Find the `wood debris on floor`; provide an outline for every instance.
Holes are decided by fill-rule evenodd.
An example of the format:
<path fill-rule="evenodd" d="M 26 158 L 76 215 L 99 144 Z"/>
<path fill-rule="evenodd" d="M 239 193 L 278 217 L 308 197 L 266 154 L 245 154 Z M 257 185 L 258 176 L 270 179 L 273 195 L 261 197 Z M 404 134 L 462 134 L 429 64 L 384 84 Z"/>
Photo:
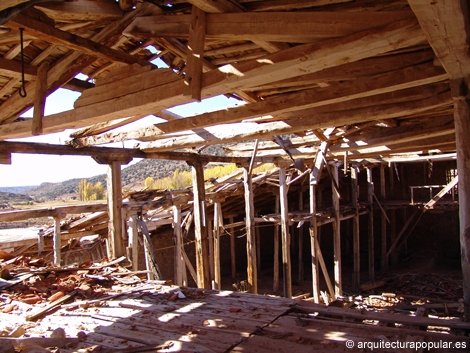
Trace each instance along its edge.
<path fill-rule="evenodd" d="M 128 261 L 125 257 L 100 263 L 86 262 L 74 267 L 50 267 L 42 260 L 20 256 L 1 262 L 0 329 L 0 352 L 62 352 L 66 353 L 107 352 L 129 353 L 134 352 L 303 352 L 309 351 L 336 352 L 359 352 L 368 351 L 357 347 L 362 342 L 421 342 L 449 342 L 470 345 L 470 324 L 463 322 L 459 317 L 460 302 L 409 301 L 393 293 L 363 297 L 348 297 L 339 299 L 327 306 L 312 303 L 307 300 L 298 300 L 236 292 L 177 287 L 166 281 L 150 281 L 140 278 L 146 271 L 132 272 L 125 267 Z M 346 341 L 354 342 L 355 348 L 347 348 Z M 447 348 L 430 351 L 452 352 Z M 380 349 L 379 351 L 398 351 L 391 349 Z"/>

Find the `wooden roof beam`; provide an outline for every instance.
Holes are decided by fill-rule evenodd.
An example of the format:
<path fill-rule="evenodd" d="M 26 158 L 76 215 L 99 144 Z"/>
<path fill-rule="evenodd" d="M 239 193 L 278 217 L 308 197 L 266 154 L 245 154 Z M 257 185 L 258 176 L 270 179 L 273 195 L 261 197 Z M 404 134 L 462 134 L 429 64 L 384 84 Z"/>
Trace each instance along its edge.
<path fill-rule="evenodd" d="M 301 45 L 268 55 L 262 60 L 258 59 L 243 63 L 230 65 L 203 74 L 202 87 L 202 98 L 233 92 L 245 86 L 250 86 L 260 81 L 269 82 L 279 81 L 280 79 L 294 77 L 300 74 L 312 73 L 343 64 L 346 60 L 352 62 L 384 53 L 398 48 L 411 46 L 420 43 L 424 40 L 424 35 L 414 19 L 396 22 L 371 31 L 360 32 L 339 40 L 326 40 L 321 43 Z M 43 127 L 47 133 L 62 131 L 67 128 L 78 128 L 104 121 L 135 115 L 146 114 L 180 104 L 188 103 L 190 98 L 182 96 L 184 85 L 179 80 L 163 86 L 158 91 L 152 88 L 133 93 L 126 94 L 125 87 L 121 87 L 124 91 L 119 98 L 119 105 L 113 99 L 73 110 L 45 117 Z M 0 138 L 7 138 L 28 136 L 31 122 L 27 121 L 4 125 L 0 125 Z M 154 70 L 149 73 L 149 78 L 158 70 Z"/>
<path fill-rule="evenodd" d="M 331 38 L 337 38 L 397 21 L 414 18 L 412 11 L 396 11 L 380 12 L 360 12 L 356 13 L 340 12 L 296 12 L 288 13 L 284 12 L 252 13 L 225 13 L 207 14 L 206 39 L 211 40 L 236 40 L 305 43 Z M 190 15 L 169 16 L 161 15 L 148 17 L 138 17 L 124 30 L 123 34 L 130 37 L 149 38 L 189 38 Z"/>
<path fill-rule="evenodd" d="M 310 130 L 335 126 L 349 125 L 361 122 L 393 118 L 412 115 L 420 112 L 432 110 L 450 104 L 451 100 L 450 92 L 448 91 L 438 95 L 420 100 L 397 104 L 390 104 L 371 107 L 354 109 L 349 111 L 331 112 L 314 114 L 304 118 L 300 118 L 279 122 L 258 124 L 254 123 L 245 123 L 233 124 L 228 126 L 209 128 L 195 134 L 191 134 L 175 139 L 174 138 L 164 139 L 152 142 L 139 144 L 139 148 L 155 152 L 206 145 L 212 145 L 258 138 L 270 138 L 275 135 L 294 133 L 300 131 Z"/>
<path fill-rule="evenodd" d="M 408 0 L 410 6 L 417 18 L 430 44 L 441 63 L 452 79 L 463 78 L 470 76 L 470 41 L 469 37 L 470 31 L 469 6 L 468 1 L 454 0 L 439 1 L 419 0 Z"/>
<path fill-rule="evenodd" d="M 434 67 L 431 62 L 379 75 L 360 78 L 338 85 L 336 89 L 320 90 L 315 89 L 268 98 L 260 102 L 245 105 L 197 115 L 181 119 L 154 125 L 154 127 L 141 129 L 145 134 L 154 136 L 206 127 L 224 123 L 230 123 L 246 119 L 267 115 L 273 115 L 328 105 L 374 95 L 380 94 L 442 81 L 449 78 L 442 68 Z M 137 131 L 132 136 L 140 136 Z M 329 110 L 336 110 L 332 105 Z M 76 141 L 79 146 L 80 141 Z"/>

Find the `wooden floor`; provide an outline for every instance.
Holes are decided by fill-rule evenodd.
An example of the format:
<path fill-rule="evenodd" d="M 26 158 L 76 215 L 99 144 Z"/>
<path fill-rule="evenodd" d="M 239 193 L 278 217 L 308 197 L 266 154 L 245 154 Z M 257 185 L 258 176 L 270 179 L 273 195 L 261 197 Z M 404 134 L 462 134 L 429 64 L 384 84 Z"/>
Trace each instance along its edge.
<path fill-rule="evenodd" d="M 78 345 L 60 349 L 61 352 L 139 352 L 144 351 L 167 352 L 258 352 L 262 353 L 287 352 L 363 352 L 372 350 L 359 348 L 365 344 L 384 344 L 394 342 L 406 344 L 449 342 L 470 345 L 470 337 L 449 334 L 450 330 L 461 333 L 470 330 L 470 325 L 456 318 L 443 320 L 438 318 L 418 317 L 388 312 L 384 313 L 319 305 L 310 302 L 236 292 L 193 289 L 157 285 L 150 282 L 144 282 L 122 295 L 112 299 L 85 303 L 79 306 L 75 303 L 63 305 L 61 309 L 35 321 L 26 322 L 25 317 L 41 309 L 40 305 L 33 306 L 17 301 L 17 309 L 8 313 L 0 312 L 0 331 L 10 330 L 14 327 L 23 326 L 30 337 L 50 337 L 52 332 L 58 328 L 63 328 L 67 337 L 77 337 L 81 331 L 87 335 Z M 421 352 L 417 350 L 376 348 L 377 352 Z M 461 352 L 466 350 L 446 349 L 429 350 L 436 352 Z M 159 346 L 152 350 L 141 350 L 145 346 Z M 346 342 L 355 344 L 352 350 L 346 346 Z M 441 333 L 428 332 L 432 326 Z M 119 294 L 119 287 L 114 291 Z"/>

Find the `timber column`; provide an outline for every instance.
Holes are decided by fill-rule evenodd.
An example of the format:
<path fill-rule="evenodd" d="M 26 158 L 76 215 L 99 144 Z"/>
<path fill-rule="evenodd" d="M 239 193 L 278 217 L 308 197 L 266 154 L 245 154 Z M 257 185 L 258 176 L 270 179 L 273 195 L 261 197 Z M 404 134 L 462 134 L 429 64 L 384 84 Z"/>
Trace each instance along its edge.
<path fill-rule="evenodd" d="M 109 156 L 109 158 L 101 156 L 93 156 L 93 159 L 100 164 L 108 164 L 107 183 L 107 199 L 109 220 L 108 225 L 108 237 L 107 241 L 108 257 L 111 259 L 126 255 L 126 247 L 124 241 L 125 230 L 124 223 L 124 219 L 122 213 L 122 191 L 121 170 L 121 166 L 129 163 L 132 159 L 132 157 L 118 156 Z"/>
<path fill-rule="evenodd" d="M 465 321 L 470 321 L 470 146 L 470 105 L 468 83 L 463 79 L 457 79 L 450 82 L 454 104 L 454 119 L 456 139 L 457 159 L 457 168 L 459 180 L 458 191 L 459 207 L 460 229 L 461 261 L 463 280 L 464 308 L 464 317 Z"/>
<path fill-rule="evenodd" d="M 210 289 L 211 287 L 209 270 L 208 241 L 207 216 L 206 213 L 205 197 L 204 178 L 203 163 L 197 160 L 186 161 L 191 166 L 192 172 L 193 194 L 194 219 L 195 229 L 196 250 L 197 284 L 198 288 L 203 288 Z"/>

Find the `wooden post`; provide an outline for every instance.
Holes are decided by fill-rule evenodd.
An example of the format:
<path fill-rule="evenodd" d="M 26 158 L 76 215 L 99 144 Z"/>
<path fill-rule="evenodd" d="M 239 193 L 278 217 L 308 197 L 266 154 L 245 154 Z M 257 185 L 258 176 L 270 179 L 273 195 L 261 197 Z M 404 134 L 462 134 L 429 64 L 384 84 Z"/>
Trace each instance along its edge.
<path fill-rule="evenodd" d="M 209 257 L 209 272 L 210 284 L 212 289 L 216 289 L 214 287 L 214 230 L 213 223 L 211 220 L 207 219 L 207 231 L 208 235 Z"/>
<path fill-rule="evenodd" d="M 334 235 L 333 233 L 334 253 L 334 272 L 335 292 L 335 296 L 342 296 L 342 276 L 341 253 L 341 245 L 340 222 L 340 197 L 339 190 L 335 186 L 335 185 L 339 186 L 338 166 L 334 164 L 331 168 L 332 182 L 332 194 L 335 220 L 333 223 L 333 227 Z"/>
<path fill-rule="evenodd" d="M 358 177 L 359 171 L 356 166 L 351 166 L 351 173 L 352 205 L 354 209 L 354 216 L 352 220 L 353 226 L 353 286 L 354 291 L 358 292 L 360 288 L 360 238 L 359 219 L 358 200 L 359 196 L 358 183 Z"/>
<path fill-rule="evenodd" d="M 260 231 L 258 225 L 257 227 L 255 222 L 255 228 L 254 226 L 255 234 L 256 245 L 257 255 L 257 271 L 260 272 L 261 270 L 261 248 Z"/>
<path fill-rule="evenodd" d="M 60 266 L 61 264 L 61 238 L 60 221 L 61 219 L 60 215 L 57 215 L 53 217 L 54 221 L 54 232 L 53 245 L 54 261 L 54 265 L 56 266 Z"/>
<path fill-rule="evenodd" d="M 257 286 L 257 256 L 255 235 L 254 224 L 255 226 L 254 217 L 254 204 L 252 186 L 252 176 L 249 170 L 249 166 L 245 165 L 243 168 L 243 178 L 244 184 L 245 204 L 246 220 L 247 256 L 247 279 L 249 292 L 257 294 L 258 291 Z"/>
<path fill-rule="evenodd" d="M 301 225 L 298 229 L 298 281 L 303 281 L 304 274 L 303 271 L 303 226 Z M 302 211 L 303 209 L 303 193 L 302 188 L 299 193 L 299 210 Z"/>
<path fill-rule="evenodd" d="M 108 258 L 113 259 L 125 255 L 123 237 L 122 199 L 121 165 L 121 163 L 116 161 L 111 161 L 109 165 L 107 177 L 108 208 L 109 219 L 108 230 Z"/>
<path fill-rule="evenodd" d="M 132 267 L 133 271 L 138 271 L 138 256 L 139 252 L 138 233 L 138 229 L 137 212 L 133 210 L 131 214 L 128 221 L 129 246 L 131 255 Z"/>
<path fill-rule="evenodd" d="M 279 224 L 277 223 L 273 223 L 274 229 L 274 246 L 273 253 L 274 251 L 273 276 L 273 291 L 276 292 L 279 290 L 279 235 L 280 237 L 279 230 Z M 279 194 L 280 193 L 276 192 L 275 199 L 275 214 L 279 214 L 280 210 L 280 201 Z"/>
<path fill-rule="evenodd" d="M 221 226 L 220 228 L 221 222 L 221 206 L 220 202 L 214 202 L 214 241 L 213 245 L 214 257 L 214 289 L 221 290 L 221 279 L 220 258 L 220 232 Z"/>
<path fill-rule="evenodd" d="M 459 180 L 458 194 L 459 202 L 460 233 L 461 255 L 461 263 L 463 276 L 464 316 L 465 321 L 470 321 L 470 147 L 470 102 L 468 98 L 469 94 L 468 83 L 464 79 L 451 80 L 451 89 L 454 102 L 454 119 L 456 140 L 457 156 L 457 168 Z"/>
<path fill-rule="evenodd" d="M 32 135 L 39 135 L 43 133 L 43 128 L 42 121 L 44 114 L 45 106 L 47 95 L 47 78 L 49 67 L 49 62 L 43 62 L 39 67 L 37 71 L 37 75 L 35 91 L 34 102 L 34 109 L 32 123 Z"/>
<path fill-rule="evenodd" d="M 374 215 L 373 200 L 374 186 L 372 176 L 372 168 L 367 166 L 367 172 L 368 194 L 368 201 L 370 209 L 369 217 L 368 232 L 368 255 L 369 277 L 370 282 L 375 280 L 375 274 L 374 261 L 375 257 L 374 252 L 374 228 L 373 230 L 374 222 Z"/>
<path fill-rule="evenodd" d="M 195 6 L 192 6 L 191 23 L 189 33 L 189 41 L 187 59 L 187 72 L 185 80 L 187 85 L 185 90 L 185 94 L 190 96 L 194 99 L 201 101 L 202 74 L 206 23 L 206 16 L 205 12 Z"/>
<path fill-rule="evenodd" d="M 387 224 L 386 226 L 387 220 L 384 209 L 381 215 L 381 270 L 382 274 L 386 273 L 388 268 L 388 263 L 386 254 L 387 252 Z M 385 166 L 381 164 L 380 169 L 380 185 L 381 199 L 382 201 L 386 199 L 385 170 Z"/>
<path fill-rule="evenodd" d="M 185 285 L 184 280 L 185 264 L 182 252 L 182 243 L 183 243 L 182 239 L 181 216 L 181 207 L 174 204 L 172 208 L 173 210 L 173 224 L 175 239 L 175 281 L 176 285 L 181 286 Z"/>
<path fill-rule="evenodd" d="M 389 191 L 390 199 L 394 195 L 396 195 L 395 184 L 395 166 L 392 162 L 389 167 Z M 391 209 L 390 212 L 390 243 L 394 243 L 396 236 L 396 209 Z M 390 264 L 395 267 L 398 263 L 398 258 L 397 253 L 394 249 L 391 254 L 390 259 Z"/>
<path fill-rule="evenodd" d="M 279 165 L 279 173 L 280 195 L 280 203 L 281 225 L 282 252 L 283 266 L 283 279 L 284 295 L 287 299 L 292 297 L 292 286 L 291 269 L 290 246 L 290 239 L 288 223 L 288 201 L 286 177 L 286 172 L 285 165 Z"/>
<path fill-rule="evenodd" d="M 237 274 L 236 271 L 236 251 L 235 232 L 235 228 L 231 227 L 230 229 L 229 227 L 230 237 L 230 243 L 231 263 L 231 269 L 232 279 L 236 279 Z M 229 223 L 233 225 L 234 220 L 234 216 L 229 218 Z"/>
<path fill-rule="evenodd" d="M 312 271 L 312 278 L 313 296 L 315 303 L 319 303 L 320 301 L 319 272 L 317 250 L 317 246 L 318 241 L 317 237 L 318 235 L 318 231 L 316 215 L 316 186 L 312 171 L 310 175 L 310 186 L 309 190 L 310 196 L 310 211 L 311 217 L 309 230 L 310 236 L 311 257 Z"/>
<path fill-rule="evenodd" d="M 197 161 L 186 162 L 192 167 L 192 177 L 194 201 L 194 216 L 195 232 L 196 248 L 197 286 L 200 288 L 210 289 L 209 262 L 208 253 L 208 243 L 207 222 L 205 200 L 205 194 L 203 168 L 202 162 Z"/>

